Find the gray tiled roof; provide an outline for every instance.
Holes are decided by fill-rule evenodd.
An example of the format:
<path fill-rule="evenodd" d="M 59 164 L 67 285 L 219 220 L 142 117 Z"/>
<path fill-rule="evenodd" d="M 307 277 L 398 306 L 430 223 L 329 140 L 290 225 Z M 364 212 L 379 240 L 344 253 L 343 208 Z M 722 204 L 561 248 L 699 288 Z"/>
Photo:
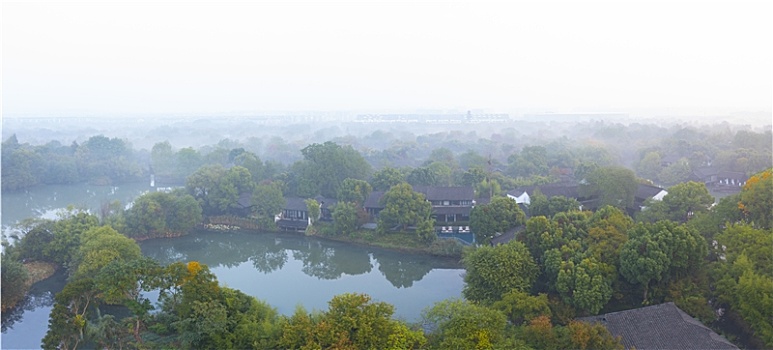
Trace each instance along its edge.
<path fill-rule="evenodd" d="M 242 207 L 243 208 L 248 208 L 252 206 L 252 193 L 250 192 L 243 192 L 245 193 L 241 193 L 238 199 L 238 205 Z"/>
<path fill-rule="evenodd" d="M 525 192 L 529 193 L 532 197 L 537 187 L 542 194 L 549 198 L 556 196 L 563 196 L 569 198 L 576 198 L 574 199 L 580 198 L 577 184 L 555 183 L 557 184 L 548 184 L 532 186 L 524 186 L 507 192 L 507 193 L 516 197 L 520 196 Z"/>
<path fill-rule="evenodd" d="M 639 184 L 635 196 L 638 199 L 645 200 L 653 197 L 662 191 L 664 189 L 656 186 L 647 185 L 643 184 Z"/>
<path fill-rule="evenodd" d="M 369 208 L 384 208 L 384 206 L 380 204 L 380 200 L 383 196 L 385 192 L 386 191 L 372 191 L 364 203 L 362 207 Z"/>
<path fill-rule="evenodd" d="M 469 216 L 473 207 L 459 207 L 447 206 L 449 207 L 443 206 L 434 206 L 431 211 L 435 214 L 448 215 L 457 214 Z"/>
<path fill-rule="evenodd" d="M 720 171 L 717 175 L 718 179 L 736 179 L 734 180 L 743 182 L 748 180 L 748 178 L 745 173 L 740 172 L 728 171 Z"/>
<path fill-rule="evenodd" d="M 427 200 L 433 201 L 434 200 L 473 200 L 474 196 L 474 190 L 472 186 L 452 187 L 419 186 L 413 186 L 414 191 L 424 194 Z"/>
<path fill-rule="evenodd" d="M 294 197 L 287 197 L 286 200 L 286 204 L 284 208 L 284 209 L 302 211 L 307 211 L 307 206 L 304 198 Z"/>
<path fill-rule="evenodd" d="M 494 246 L 501 244 L 505 244 L 515 239 L 517 234 L 522 231 L 526 228 L 522 225 L 517 226 L 508 230 L 504 233 L 495 237 L 490 240 L 491 245 Z"/>
<path fill-rule="evenodd" d="M 293 197 L 286 197 L 286 204 L 283 209 L 302 211 L 308 211 L 308 208 L 305 202 L 307 198 Z M 323 196 L 318 196 L 314 198 L 320 205 L 321 209 L 330 209 L 335 206 L 338 200 L 322 197 Z"/>
<path fill-rule="evenodd" d="M 719 171 L 714 167 L 708 166 L 704 166 L 706 167 L 699 167 L 696 169 L 694 171 L 695 176 L 702 180 L 704 179 L 718 174 Z"/>
<path fill-rule="evenodd" d="M 424 194 L 427 200 L 433 201 L 442 200 L 467 200 L 472 201 L 474 198 L 474 190 L 471 186 L 459 187 L 444 187 L 422 186 L 414 186 L 412 190 Z M 379 201 L 385 192 L 383 191 L 373 191 L 365 201 L 363 205 L 366 208 L 383 208 Z"/>
<path fill-rule="evenodd" d="M 613 336 L 621 336 L 623 345 L 627 348 L 646 349 L 701 349 L 739 349 L 737 347 L 695 319 L 685 313 L 672 302 L 662 304 L 596 316 L 580 318 L 580 321 L 603 324 Z"/>

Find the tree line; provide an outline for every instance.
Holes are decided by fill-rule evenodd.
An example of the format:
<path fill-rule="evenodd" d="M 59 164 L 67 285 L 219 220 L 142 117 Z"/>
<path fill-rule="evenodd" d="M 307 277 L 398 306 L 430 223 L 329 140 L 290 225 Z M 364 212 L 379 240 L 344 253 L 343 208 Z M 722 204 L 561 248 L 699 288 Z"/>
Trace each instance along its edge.
<path fill-rule="evenodd" d="M 219 164 L 225 167 L 239 165 L 249 169 L 256 179 L 279 179 L 288 184 L 293 196 L 310 197 L 320 193 L 330 198 L 335 195 L 334 187 L 344 180 L 327 171 L 317 172 L 334 158 L 339 158 L 344 171 L 363 172 L 352 178 L 368 177 L 370 169 L 397 168 L 410 184 L 435 186 L 470 185 L 481 187 L 479 193 L 496 192 L 497 185 L 506 190 L 520 185 L 554 181 L 572 171 L 584 174 L 583 168 L 595 164 L 602 167 L 623 166 L 634 169 L 639 177 L 667 186 L 687 181 L 692 173 L 702 167 L 711 166 L 717 171 L 730 171 L 744 173 L 749 176 L 771 166 L 773 137 L 770 130 L 759 132 L 727 125 L 666 127 L 648 124 L 623 124 L 600 122 L 553 126 L 564 133 L 547 132 L 534 123 L 520 122 L 518 131 L 511 127 L 492 131 L 476 130 L 464 132 L 453 130 L 441 132 L 417 128 L 418 134 L 393 130 L 379 130 L 366 135 L 344 134 L 318 141 L 323 133 L 304 138 L 302 132 L 280 137 L 252 137 L 241 140 L 226 139 L 197 149 L 190 147 L 174 148 L 169 141 L 158 142 L 149 149 L 133 149 L 128 140 L 97 135 L 66 146 L 55 140 L 43 145 L 20 143 L 14 134 L 3 142 L 3 190 L 18 190 L 41 184 L 60 184 L 90 182 L 100 184 L 136 181 L 153 173 L 165 181 L 180 184 L 200 166 Z M 341 145 L 342 149 L 331 153 L 327 142 Z M 364 160 L 349 156 L 358 152 Z"/>

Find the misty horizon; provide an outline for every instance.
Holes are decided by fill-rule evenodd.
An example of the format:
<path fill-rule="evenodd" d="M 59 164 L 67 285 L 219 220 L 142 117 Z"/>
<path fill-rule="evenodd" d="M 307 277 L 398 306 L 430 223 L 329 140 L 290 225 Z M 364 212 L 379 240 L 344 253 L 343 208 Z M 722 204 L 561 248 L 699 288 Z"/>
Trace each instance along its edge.
<path fill-rule="evenodd" d="M 55 1 L 43 3 L 9 1 L 3 2 L 2 111 L 4 118 L 95 116 L 201 116 L 276 113 L 403 113 L 429 111 L 479 110 L 516 117 L 529 114 L 609 113 L 626 114 L 634 118 L 666 118 L 677 116 L 717 122 L 727 117 L 770 120 L 772 101 L 773 22 L 768 19 L 773 7 L 770 2 L 689 2 L 542 3 L 522 2 L 507 3 L 431 2 L 416 4 L 375 2 L 229 3 L 215 5 L 197 2 L 132 3 Z"/>

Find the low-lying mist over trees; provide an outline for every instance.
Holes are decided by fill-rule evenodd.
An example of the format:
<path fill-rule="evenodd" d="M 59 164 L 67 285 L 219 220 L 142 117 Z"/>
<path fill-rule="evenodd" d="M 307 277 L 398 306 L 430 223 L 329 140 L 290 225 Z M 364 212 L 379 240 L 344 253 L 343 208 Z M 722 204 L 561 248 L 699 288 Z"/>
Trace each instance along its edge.
<path fill-rule="evenodd" d="M 702 167 L 711 167 L 713 171 L 740 172 L 748 176 L 771 166 L 771 126 L 757 127 L 727 123 L 679 123 L 663 124 L 607 121 L 584 118 L 580 120 L 494 120 L 468 115 L 455 122 L 436 123 L 434 119 L 404 121 L 387 115 L 386 119 L 375 122 L 358 118 L 312 116 L 138 119 L 98 119 L 80 118 L 7 119 L 3 121 L 3 190 L 13 190 L 41 184 L 88 182 L 108 184 L 145 179 L 152 173 L 164 180 L 180 183 L 203 164 L 240 165 L 251 170 L 253 177 L 266 179 L 304 173 L 304 153 L 310 145 L 330 142 L 360 154 L 374 170 L 390 167 L 403 170 L 408 181 L 426 185 L 450 185 L 467 184 L 486 173 L 498 176 L 503 189 L 513 188 L 515 179 L 550 183 L 566 175 L 574 175 L 592 164 L 603 166 L 619 165 L 634 170 L 638 176 L 663 186 L 669 186 L 686 180 Z"/>
<path fill-rule="evenodd" d="M 663 124 L 593 120 L 514 120 L 498 115 L 467 114 L 440 118 L 435 115 L 376 115 L 336 121 L 319 117 L 134 120 L 42 119 L 14 120 L 2 133 L 2 189 L 5 194 L 51 184 L 84 184 L 118 186 L 136 181 L 151 185 L 129 203 L 103 202 L 97 211 L 69 206 L 56 220 L 33 219 L 21 224 L 15 242 L 3 241 L 3 284 L 21 284 L 24 288 L 3 290 L 4 311 L 22 299 L 31 280 L 26 272 L 29 260 L 51 263 L 67 269 L 68 283 L 55 298 L 43 347 L 77 347 L 84 339 L 105 346 L 207 348 L 300 348 L 308 346 L 370 348 L 384 344 L 397 348 L 618 348 L 623 344 L 602 325 L 582 322 L 583 317 L 668 302 L 746 346 L 773 345 L 773 328 L 767 315 L 770 298 L 769 248 L 773 195 L 771 179 L 773 137 L 770 128 L 730 124 Z M 319 238 L 459 259 L 465 270 L 462 300 L 446 300 L 424 308 L 421 325 L 393 319 L 393 306 L 362 294 L 342 294 L 331 299 L 328 310 L 279 315 L 273 307 L 237 290 L 222 286 L 206 263 L 178 261 L 165 266 L 141 254 L 137 241 L 195 234 L 196 230 L 230 231 L 237 230 L 258 234 L 286 230 Z M 94 312 L 107 305 L 123 305 L 131 315 L 116 323 L 113 316 Z M 160 290 L 159 312 L 141 292 Z M 363 337 L 361 329 L 378 329 L 378 336 Z M 716 326 L 724 312 L 732 326 Z M 458 327 L 470 321 L 481 327 Z"/>

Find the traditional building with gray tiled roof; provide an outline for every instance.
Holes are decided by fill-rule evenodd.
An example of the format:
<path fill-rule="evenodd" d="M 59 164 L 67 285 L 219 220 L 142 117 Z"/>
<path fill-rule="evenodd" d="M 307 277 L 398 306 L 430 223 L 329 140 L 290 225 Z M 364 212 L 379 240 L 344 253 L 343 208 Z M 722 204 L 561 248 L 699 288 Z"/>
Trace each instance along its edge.
<path fill-rule="evenodd" d="M 639 350 L 648 349 L 680 349 L 684 350 L 727 349 L 739 349 L 733 344 L 678 308 L 673 302 L 661 304 L 578 319 L 585 322 L 598 323 L 606 327 L 613 336 L 620 336 L 623 344 L 627 349 L 634 348 Z"/>

